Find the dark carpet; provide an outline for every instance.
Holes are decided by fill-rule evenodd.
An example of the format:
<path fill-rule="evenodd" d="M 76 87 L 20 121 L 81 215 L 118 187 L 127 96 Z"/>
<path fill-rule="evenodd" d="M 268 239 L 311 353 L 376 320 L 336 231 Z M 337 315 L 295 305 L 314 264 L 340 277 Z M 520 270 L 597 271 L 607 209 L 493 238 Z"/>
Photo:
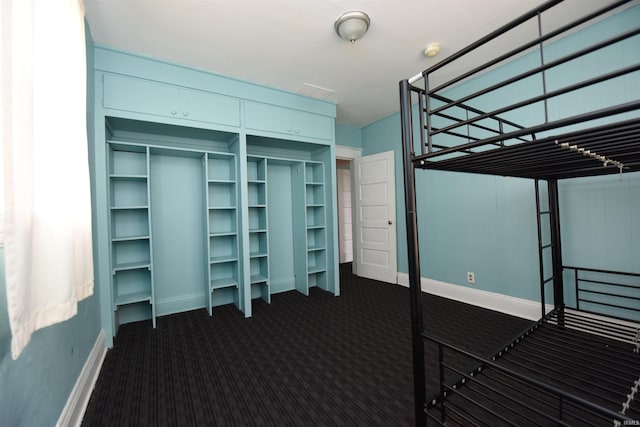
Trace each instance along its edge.
<path fill-rule="evenodd" d="M 413 381 L 408 288 L 360 278 L 350 274 L 350 264 L 341 267 L 341 296 L 335 297 L 314 287 L 308 297 L 294 291 L 273 295 L 270 306 L 259 300 L 254 301 L 253 317 L 247 319 L 233 306 L 216 307 L 212 317 L 203 309 L 158 318 L 156 330 L 146 321 L 120 326 L 113 348 L 108 351 L 83 420 L 85 426 L 145 425 L 296 426 L 413 426 Z M 446 299 L 424 294 L 425 323 L 430 334 L 485 357 L 489 356 L 532 322 Z M 437 391 L 435 350 L 426 348 L 429 394 Z M 474 362 L 457 360 L 464 370 Z"/>

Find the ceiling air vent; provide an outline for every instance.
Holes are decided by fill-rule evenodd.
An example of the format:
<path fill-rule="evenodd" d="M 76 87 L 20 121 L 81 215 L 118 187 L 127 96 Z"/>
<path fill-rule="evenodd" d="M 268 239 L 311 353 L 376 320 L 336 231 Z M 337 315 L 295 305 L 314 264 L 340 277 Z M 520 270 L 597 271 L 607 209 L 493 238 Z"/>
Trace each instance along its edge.
<path fill-rule="evenodd" d="M 305 83 L 295 91 L 300 94 L 320 99 L 326 99 L 334 93 L 334 91 L 329 89 L 323 88 L 309 83 Z"/>

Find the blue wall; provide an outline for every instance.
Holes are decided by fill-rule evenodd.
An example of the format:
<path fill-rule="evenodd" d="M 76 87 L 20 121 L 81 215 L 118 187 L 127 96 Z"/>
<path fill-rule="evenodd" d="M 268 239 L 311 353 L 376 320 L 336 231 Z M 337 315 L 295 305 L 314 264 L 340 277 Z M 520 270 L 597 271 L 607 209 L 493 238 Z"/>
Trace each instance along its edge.
<path fill-rule="evenodd" d="M 476 275 L 475 288 L 528 299 L 538 299 L 537 284 L 537 254 L 534 187 L 531 181 L 521 179 L 434 171 L 419 170 L 416 174 L 422 276 L 445 282 L 466 286 L 466 273 L 472 270 Z M 394 150 L 396 174 L 396 209 L 398 264 L 398 272 L 408 273 L 404 200 L 403 166 L 400 139 L 400 121 L 398 113 L 363 128 L 363 155 Z"/>
<path fill-rule="evenodd" d="M 421 276 L 467 287 L 466 272 L 473 271 L 476 275 L 475 288 L 533 300 L 539 300 L 537 238 L 533 181 L 514 178 L 419 170 L 416 175 L 420 252 L 421 250 Z M 640 259 L 640 174 L 627 174 L 622 181 L 612 176 L 560 182 L 564 263 L 576 263 L 582 266 L 637 271 Z M 403 170 L 400 136 L 400 116 L 396 113 L 362 129 L 363 156 L 391 150 L 395 151 L 398 239 L 398 272 L 408 272 L 405 225 Z M 623 89 L 612 87 L 605 93 L 582 93 L 575 99 L 565 99 L 551 107 L 565 114 L 573 114 L 593 107 L 593 102 L 584 101 L 596 97 L 600 106 L 639 97 L 640 86 L 629 77 L 616 83 Z M 552 55 L 564 54 L 568 46 L 581 44 L 618 26 L 628 26 L 640 19 L 640 7 L 636 7 L 568 38 L 553 46 Z M 637 38 L 628 41 L 620 51 L 606 53 L 608 68 L 616 61 L 628 61 L 631 53 L 638 57 Z M 498 69 L 492 73 L 512 75 L 521 70 L 532 57 L 526 57 L 517 62 Z M 455 90 L 465 91 L 472 87 L 476 89 L 494 81 L 496 74 L 489 73 Z M 559 78 L 585 78 L 585 71 L 573 72 L 565 68 L 553 78 L 551 84 L 560 84 Z M 597 67 L 597 73 L 602 72 L 602 65 L 590 58 L 579 67 Z M 531 120 L 533 107 L 519 112 L 515 120 L 524 116 Z M 528 90 L 535 90 L 535 84 L 527 82 Z M 484 98 L 487 108 L 495 101 Z M 505 102 L 504 93 L 500 93 L 501 102 Z"/>
<path fill-rule="evenodd" d="M 335 137 L 336 145 L 342 146 L 346 146 L 356 148 L 362 148 L 362 130 L 359 128 L 352 127 L 344 125 L 335 125 Z"/>
<path fill-rule="evenodd" d="M 4 359 L 6 355 L 10 356 L 11 348 L 11 334 L 9 322 L 7 302 L 5 276 L 4 248 L 0 246 L 0 326 L 0 361 Z"/>
<path fill-rule="evenodd" d="M 14 361 L 11 357 L 8 318 L 6 311 L 6 300 L 4 266 L 4 251 L 0 250 L 1 275 L 0 280 L 0 424 L 7 426 L 21 425 L 28 426 L 44 426 L 55 425 L 59 417 L 100 331 L 99 312 L 97 289 L 94 289 L 94 295 L 78 304 L 78 314 L 68 321 L 37 331 L 32 335 L 31 340 L 18 359 Z M 88 75 L 88 119 L 93 117 L 92 71 Z M 88 70 L 93 70 L 92 57 L 92 41 L 87 27 Z M 92 120 L 88 120 L 89 135 L 93 134 L 91 127 Z"/>
<path fill-rule="evenodd" d="M 632 173 L 596 178 L 571 179 L 559 183 L 559 188 L 563 259 L 564 265 L 619 271 L 640 272 L 640 173 Z M 570 307 L 575 305 L 574 275 L 565 271 L 565 300 Z M 621 283 L 620 278 L 599 276 L 598 279 Z M 619 311 L 611 314 L 627 317 L 632 314 L 627 311 Z M 586 307 L 598 311 L 603 310 L 602 306 Z M 640 321 L 640 317 L 636 314 L 633 318 Z M 620 301 L 610 301 L 615 304 Z"/>

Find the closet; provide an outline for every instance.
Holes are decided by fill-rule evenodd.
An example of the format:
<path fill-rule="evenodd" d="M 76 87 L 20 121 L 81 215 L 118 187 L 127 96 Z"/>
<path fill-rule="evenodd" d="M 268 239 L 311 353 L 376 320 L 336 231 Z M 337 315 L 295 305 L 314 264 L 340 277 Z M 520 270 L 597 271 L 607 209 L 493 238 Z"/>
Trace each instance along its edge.
<path fill-rule="evenodd" d="M 301 144 L 297 144 L 296 149 L 285 153 L 263 154 L 270 152 L 270 148 L 248 146 L 250 150 L 263 152 L 262 156 L 251 155 L 248 160 L 249 192 L 249 233 L 251 252 L 251 282 L 260 288 L 252 290 L 252 297 L 258 295 L 269 302 L 265 295 L 294 290 L 309 296 L 309 288 L 316 286 L 333 293 L 336 289 L 327 282 L 327 216 L 324 162 L 312 159 L 318 156 L 305 147 L 300 151 Z M 275 214 L 269 215 L 269 210 L 274 210 Z"/>
<path fill-rule="evenodd" d="M 121 324 L 147 320 L 154 328 L 158 317 L 189 310 L 204 309 L 213 317 L 220 306 L 232 305 L 245 317 L 250 317 L 255 304 L 271 304 L 275 294 L 296 291 L 313 298 L 312 287 L 339 296 L 334 124 L 335 104 L 107 48 L 95 47 L 95 94 L 91 171 L 94 184 L 94 242 L 96 285 L 100 293 L 102 323 L 108 348 Z"/>
<path fill-rule="evenodd" d="M 243 311 L 240 269 L 242 265 L 239 232 L 239 195 L 237 179 L 238 161 L 237 153 L 239 138 L 237 134 L 203 130 L 112 118 L 107 121 L 109 134 L 107 139 L 110 207 L 109 212 L 113 306 L 116 325 L 149 318 L 155 324 L 156 316 L 205 307 L 211 315 L 213 306 L 231 303 Z"/>
<path fill-rule="evenodd" d="M 308 296 L 313 286 L 339 296 L 335 223 L 335 170 L 330 167 L 335 164 L 334 146 L 283 138 L 279 135 L 269 136 L 250 130 L 225 130 L 197 127 L 185 122 L 165 123 L 161 120 L 142 120 L 122 114 L 104 117 L 104 141 L 107 212 L 107 242 L 109 257 L 109 281 L 101 283 L 110 299 L 108 322 L 114 336 L 120 325 L 137 321 L 150 321 L 155 328 L 157 317 L 184 311 L 205 308 L 213 317 L 217 306 L 232 304 L 247 317 L 252 316 L 252 307 L 259 299 L 270 305 L 273 294 L 296 291 Z"/>

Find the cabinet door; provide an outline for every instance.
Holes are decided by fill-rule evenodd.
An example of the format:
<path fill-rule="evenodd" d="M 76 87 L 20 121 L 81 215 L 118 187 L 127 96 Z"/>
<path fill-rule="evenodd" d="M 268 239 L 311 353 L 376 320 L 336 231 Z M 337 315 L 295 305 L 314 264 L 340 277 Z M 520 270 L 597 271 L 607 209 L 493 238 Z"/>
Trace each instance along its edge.
<path fill-rule="evenodd" d="M 104 75 L 104 83 L 103 106 L 107 108 L 151 114 L 165 116 L 178 116 L 178 99 L 179 93 L 176 87 L 139 79 L 108 75 Z"/>
<path fill-rule="evenodd" d="M 240 103 L 238 99 L 212 93 L 187 89 L 180 89 L 181 109 L 180 113 L 184 119 L 227 125 L 236 127 L 240 126 Z"/>
<path fill-rule="evenodd" d="M 135 78 L 116 76 L 105 74 L 104 79 L 104 95 L 103 104 L 105 108 L 129 111 L 188 120 L 239 127 L 240 123 L 240 103 L 238 99 L 208 92 L 181 88 L 174 86 Z"/>
<path fill-rule="evenodd" d="M 332 136 L 331 119 L 325 116 L 271 105 L 253 102 L 245 102 L 245 126 L 249 129 L 261 130 L 294 136 L 299 136 L 330 140 Z"/>

